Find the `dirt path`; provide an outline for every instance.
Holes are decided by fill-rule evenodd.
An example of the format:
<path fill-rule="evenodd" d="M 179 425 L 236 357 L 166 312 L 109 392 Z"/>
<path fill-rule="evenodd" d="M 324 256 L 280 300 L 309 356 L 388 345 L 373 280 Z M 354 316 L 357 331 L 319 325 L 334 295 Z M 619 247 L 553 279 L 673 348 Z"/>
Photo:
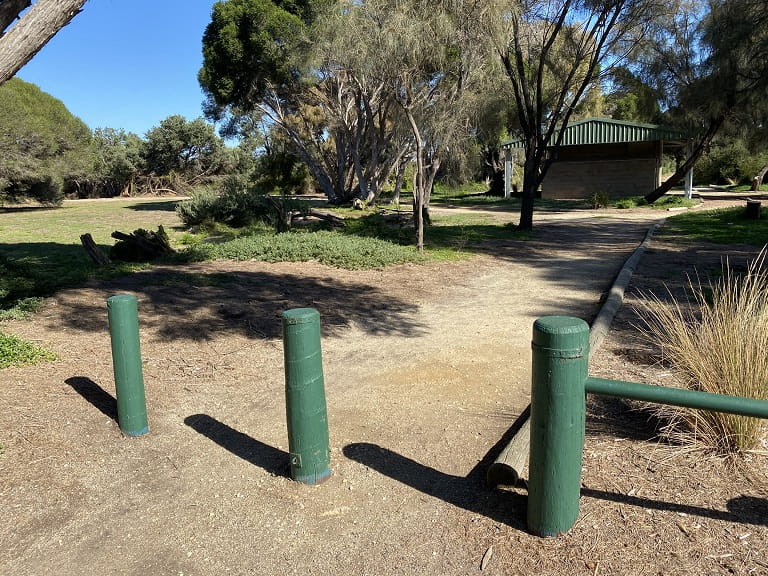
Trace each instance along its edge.
<path fill-rule="evenodd" d="M 4 521 L 0 527 L 0 573 L 5 574 L 274 574 L 477 574 L 486 555 L 485 574 L 596 574 L 595 557 L 615 568 L 654 556 L 653 550 L 605 551 L 617 542 L 597 543 L 591 520 L 559 540 L 540 540 L 526 534 L 523 494 L 483 488 L 484 458 L 528 401 L 531 324 L 541 314 L 569 314 L 591 320 L 611 280 L 660 213 L 610 211 L 542 215 L 533 240 L 499 243 L 491 252 L 457 264 L 401 267 L 384 271 L 345 272 L 314 264 L 210 263 L 183 269 L 157 269 L 131 278 L 59 294 L 33 322 L 12 324 L 10 331 L 51 346 L 62 358 L 53 364 L 0 371 L 0 438 L 7 449 L 0 459 L 0 495 Z M 319 308 L 324 323 L 323 349 L 334 475 L 322 486 L 309 488 L 288 480 L 279 314 L 299 305 Z M 115 422 L 114 390 L 104 302 L 109 295 L 126 291 L 138 294 L 151 435 L 137 439 L 123 439 Z M 585 514 L 609 518 L 617 504 L 598 500 L 610 513 L 595 505 Z M 647 573 L 643 563 L 623 573 Z"/>

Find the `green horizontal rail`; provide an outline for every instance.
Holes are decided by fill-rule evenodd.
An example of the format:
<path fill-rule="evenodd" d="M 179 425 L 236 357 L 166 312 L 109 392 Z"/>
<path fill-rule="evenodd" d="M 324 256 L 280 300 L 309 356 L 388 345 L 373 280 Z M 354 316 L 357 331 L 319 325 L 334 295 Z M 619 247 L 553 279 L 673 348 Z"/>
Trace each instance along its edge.
<path fill-rule="evenodd" d="M 585 382 L 585 392 L 606 396 L 611 396 L 664 404 L 768 419 L 768 401 L 671 387 L 650 385 L 630 382 L 588 377 Z"/>

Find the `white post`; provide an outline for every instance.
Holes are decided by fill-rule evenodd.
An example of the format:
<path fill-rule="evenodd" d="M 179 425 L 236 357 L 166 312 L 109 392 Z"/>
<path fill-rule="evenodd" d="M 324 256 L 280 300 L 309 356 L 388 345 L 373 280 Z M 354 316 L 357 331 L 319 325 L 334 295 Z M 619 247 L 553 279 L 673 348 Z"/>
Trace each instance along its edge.
<path fill-rule="evenodd" d="M 504 197 L 508 199 L 511 195 L 511 185 L 513 174 L 513 168 L 511 156 L 511 148 L 504 148 L 504 167 L 505 171 L 504 190 Z"/>
<path fill-rule="evenodd" d="M 686 174 L 684 187 L 685 191 L 685 198 L 690 200 L 692 196 L 693 182 L 693 168 L 691 167 Z M 687 151 L 689 158 L 692 153 L 692 145 L 689 141 L 689 143 L 687 147 Z"/>

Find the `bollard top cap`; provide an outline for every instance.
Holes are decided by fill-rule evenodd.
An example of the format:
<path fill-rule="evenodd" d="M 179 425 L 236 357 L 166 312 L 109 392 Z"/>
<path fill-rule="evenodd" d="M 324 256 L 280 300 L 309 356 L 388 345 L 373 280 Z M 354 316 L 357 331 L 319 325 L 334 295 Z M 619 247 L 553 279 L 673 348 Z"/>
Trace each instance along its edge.
<path fill-rule="evenodd" d="M 546 316 L 538 319 L 534 322 L 532 344 L 534 350 L 538 349 L 552 355 L 569 358 L 581 357 L 588 354 L 589 344 L 589 325 L 583 320 L 575 317 L 555 316 Z"/>
<path fill-rule="evenodd" d="M 282 315 L 283 321 L 284 323 L 289 325 L 319 322 L 319 312 L 313 308 L 298 308 L 285 311 Z"/>
<path fill-rule="evenodd" d="M 109 297 L 107 300 L 107 304 L 110 305 L 114 303 L 116 304 L 134 301 L 138 301 L 137 300 L 136 296 L 131 294 L 120 294 Z"/>
<path fill-rule="evenodd" d="M 534 330 L 548 334 L 566 335 L 589 332 L 589 326 L 584 320 L 575 317 L 561 316 L 545 316 L 537 319 L 534 324 Z"/>

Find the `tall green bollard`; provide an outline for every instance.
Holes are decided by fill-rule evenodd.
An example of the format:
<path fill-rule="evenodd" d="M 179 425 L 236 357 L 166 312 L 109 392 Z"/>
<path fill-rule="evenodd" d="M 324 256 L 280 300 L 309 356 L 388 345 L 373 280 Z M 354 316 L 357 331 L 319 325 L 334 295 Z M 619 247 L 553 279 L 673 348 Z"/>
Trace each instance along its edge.
<path fill-rule="evenodd" d="M 582 460 L 585 429 L 585 381 L 587 377 L 589 352 L 589 327 L 583 320 L 576 318 L 552 316 L 539 318 L 533 325 L 533 350 L 530 446 L 527 520 L 529 532 L 541 536 L 555 536 L 570 529 L 578 519 Z"/>
<path fill-rule="evenodd" d="M 126 436 L 139 436 L 149 433 L 147 417 L 139 338 L 137 300 L 135 296 L 127 294 L 120 294 L 107 299 L 108 313 L 117 401 L 118 423 L 121 430 Z"/>
<path fill-rule="evenodd" d="M 330 476 L 330 461 L 329 438 L 320 341 L 320 319 L 318 310 L 309 307 L 285 311 L 282 317 L 284 337 L 284 356 L 286 391 L 286 408 L 290 458 L 291 476 L 294 480 L 311 485 L 318 484 Z"/>

